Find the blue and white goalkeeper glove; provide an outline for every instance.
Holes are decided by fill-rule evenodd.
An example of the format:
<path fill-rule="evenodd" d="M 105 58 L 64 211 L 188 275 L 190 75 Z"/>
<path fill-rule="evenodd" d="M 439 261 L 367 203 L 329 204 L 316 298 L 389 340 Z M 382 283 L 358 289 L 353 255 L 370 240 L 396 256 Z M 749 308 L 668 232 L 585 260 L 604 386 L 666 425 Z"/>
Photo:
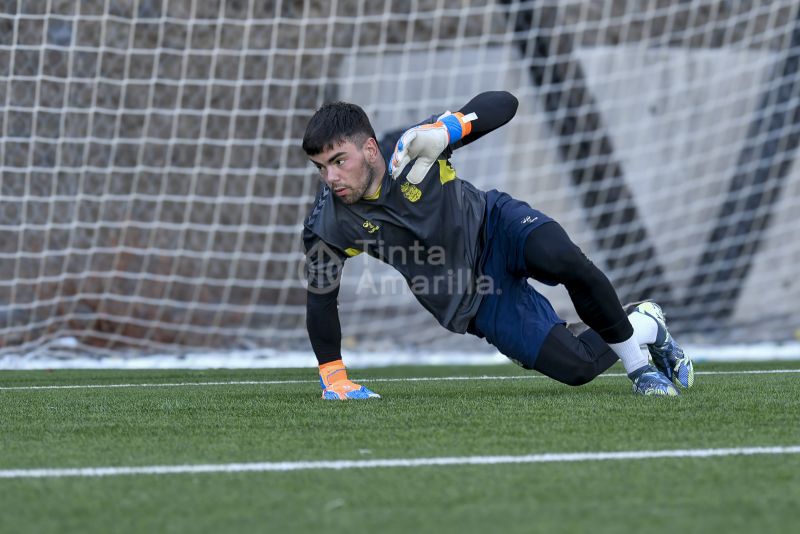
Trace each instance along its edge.
<path fill-rule="evenodd" d="M 471 121 L 477 118 L 474 113 L 465 116 L 461 113 L 454 113 L 447 112 L 438 118 L 437 122 L 414 127 L 406 131 L 401 137 L 396 146 L 390 162 L 390 173 L 394 179 L 398 178 L 404 169 L 413 160 L 417 159 L 406 178 L 412 184 L 420 183 L 443 151 L 450 145 L 460 140 L 471 132 Z"/>

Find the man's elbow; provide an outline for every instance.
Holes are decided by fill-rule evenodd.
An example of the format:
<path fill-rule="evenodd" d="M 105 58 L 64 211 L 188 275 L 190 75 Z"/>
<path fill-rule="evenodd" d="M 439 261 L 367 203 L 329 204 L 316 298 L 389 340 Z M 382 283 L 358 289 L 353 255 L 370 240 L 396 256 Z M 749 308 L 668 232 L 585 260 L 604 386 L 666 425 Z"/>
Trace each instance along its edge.
<path fill-rule="evenodd" d="M 518 99 L 511 93 L 507 91 L 497 91 L 498 96 L 497 97 L 499 101 L 500 105 L 503 109 L 507 109 L 509 113 L 512 117 L 515 115 L 519 105 Z"/>

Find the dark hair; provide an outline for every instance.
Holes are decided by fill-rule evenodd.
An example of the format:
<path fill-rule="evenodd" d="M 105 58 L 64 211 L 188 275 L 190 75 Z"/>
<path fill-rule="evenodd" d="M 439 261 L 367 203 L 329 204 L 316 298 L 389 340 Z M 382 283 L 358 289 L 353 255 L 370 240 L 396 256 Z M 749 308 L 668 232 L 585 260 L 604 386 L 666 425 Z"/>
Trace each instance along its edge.
<path fill-rule="evenodd" d="M 307 125 L 302 144 L 303 149 L 309 157 L 316 155 L 345 141 L 349 141 L 361 146 L 369 137 L 377 138 L 367 115 L 362 108 L 354 104 L 343 102 L 325 103 L 312 117 Z"/>

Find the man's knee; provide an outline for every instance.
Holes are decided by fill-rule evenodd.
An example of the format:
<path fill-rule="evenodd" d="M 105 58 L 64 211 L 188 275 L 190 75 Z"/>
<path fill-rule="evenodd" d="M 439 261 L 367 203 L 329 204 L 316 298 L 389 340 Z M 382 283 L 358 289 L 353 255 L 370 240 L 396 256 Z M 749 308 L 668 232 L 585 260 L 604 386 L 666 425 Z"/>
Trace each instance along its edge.
<path fill-rule="evenodd" d="M 571 386 L 582 386 L 592 381 L 598 374 L 594 365 L 586 363 L 576 367 L 560 381 L 565 384 Z"/>
<path fill-rule="evenodd" d="M 566 385 L 575 386 L 583 385 L 591 381 L 604 370 L 604 367 L 597 365 L 597 361 L 603 356 L 608 349 L 607 345 L 597 345 L 596 341 L 600 339 L 594 331 L 588 330 L 576 338 L 564 325 L 558 324 L 553 327 L 544 342 L 533 367 L 537 371 Z"/>

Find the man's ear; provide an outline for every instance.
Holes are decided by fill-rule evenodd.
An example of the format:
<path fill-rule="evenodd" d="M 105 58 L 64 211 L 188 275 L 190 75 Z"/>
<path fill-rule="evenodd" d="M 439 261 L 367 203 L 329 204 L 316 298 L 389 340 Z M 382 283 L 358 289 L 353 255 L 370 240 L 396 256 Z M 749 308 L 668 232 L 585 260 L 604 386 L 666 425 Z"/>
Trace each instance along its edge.
<path fill-rule="evenodd" d="M 379 146 L 376 139 L 373 137 L 369 137 L 365 142 L 362 149 L 364 152 L 370 164 L 374 164 L 378 158 L 382 158 Z"/>

